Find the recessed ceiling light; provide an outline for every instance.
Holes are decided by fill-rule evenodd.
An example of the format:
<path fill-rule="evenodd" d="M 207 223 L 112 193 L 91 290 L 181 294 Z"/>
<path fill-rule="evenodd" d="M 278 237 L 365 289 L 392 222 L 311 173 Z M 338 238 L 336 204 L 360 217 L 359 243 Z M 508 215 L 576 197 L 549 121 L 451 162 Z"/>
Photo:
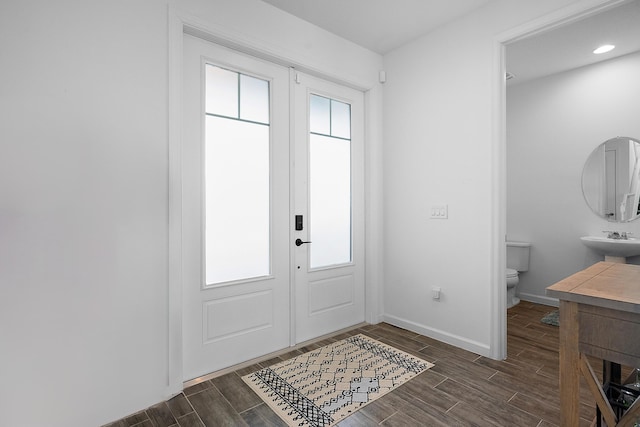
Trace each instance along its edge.
<path fill-rule="evenodd" d="M 594 54 L 600 54 L 608 52 L 614 49 L 616 47 L 613 45 L 602 45 L 593 51 Z"/>

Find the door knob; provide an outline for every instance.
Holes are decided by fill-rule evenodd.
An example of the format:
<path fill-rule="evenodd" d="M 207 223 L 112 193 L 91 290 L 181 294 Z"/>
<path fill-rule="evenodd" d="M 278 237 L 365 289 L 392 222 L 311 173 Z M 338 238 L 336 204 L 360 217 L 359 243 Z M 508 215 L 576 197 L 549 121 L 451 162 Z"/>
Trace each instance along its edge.
<path fill-rule="evenodd" d="M 302 241 L 299 237 L 295 242 L 296 246 L 301 246 L 302 244 L 311 243 L 310 241 Z"/>

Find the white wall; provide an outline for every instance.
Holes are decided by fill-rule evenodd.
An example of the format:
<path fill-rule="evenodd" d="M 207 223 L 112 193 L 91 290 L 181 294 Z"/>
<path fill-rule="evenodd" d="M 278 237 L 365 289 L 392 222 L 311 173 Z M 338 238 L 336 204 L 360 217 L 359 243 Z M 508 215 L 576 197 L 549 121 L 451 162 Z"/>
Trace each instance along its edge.
<path fill-rule="evenodd" d="M 489 336 L 492 325 L 492 239 L 496 238 L 492 221 L 499 213 L 492 201 L 493 152 L 498 136 L 493 127 L 495 120 L 492 109 L 496 101 L 497 60 L 494 49 L 499 35 L 575 2 L 553 0 L 526 2 L 499 0 L 386 55 L 387 82 L 384 88 L 384 181 L 385 206 L 384 217 L 385 264 L 384 311 L 386 320 L 486 355 L 496 351 L 491 346 L 496 337 Z M 430 205 L 448 203 L 449 220 L 428 220 Z M 431 286 L 442 287 L 442 296 L 439 302 L 431 300 Z"/>
<path fill-rule="evenodd" d="M 168 290 L 168 1 L 4 0 L 0 5 L 0 282 L 0 426 L 96 426 L 122 417 L 168 398 L 168 341 L 169 337 Z M 223 28 L 281 52 L 315 70 L 374 87 L 382 58 L 256 0 L 192 0 L 176 2 L 176 8 L 198 17 L 204 23 Z M 381 135 L 375 133 L 370 138 L 378 143 Z M 369 94 L 377 105 L 379 94 Z M 380 117 L 375 107 L 371 116 Z"/>
<path fill-rule="evenodd" d="M 552 304 L 556 301 L 545 297 L 545 287 L 604 258 L 581 244 L 579 237 L 587 235 L 602 235 L 602 230 L 631 231 L 640 236 L 640 221 L 615 225 L 594 215 L 584 201 L 581 184 L 583 166 L 591 152 L 601 143 L 616 136 L 640 137 L 639 106 L 640 86 L 640 52 L 594 65 L 512 86 L 507 89 L 507 234 L 510 239 L 532 242 L 530 270 L 520 276 L 519 292 L 522 298 Z M 633 257 L 628 262 L 639 263 L 640 257 Z"/>
<path fill-rule="evenodd" d="M 15 1 L 2 1 L 0 8 L 0 153 L 0 387 L 0 426 L 95 425 L 163 398 L 166 380 L 167 244 L 166 6 L 155 2 Z"/>

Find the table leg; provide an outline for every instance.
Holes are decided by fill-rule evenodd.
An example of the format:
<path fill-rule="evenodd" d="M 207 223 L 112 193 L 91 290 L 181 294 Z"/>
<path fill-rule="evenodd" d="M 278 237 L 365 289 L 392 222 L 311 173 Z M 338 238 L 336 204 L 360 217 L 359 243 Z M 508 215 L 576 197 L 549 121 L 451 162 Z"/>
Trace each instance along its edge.
<path fill-rule="evenodd" d="M 618 385 L 622 385 L 622 379 L 621 368 L 620 364 L 605 360 L 603 360 L 603 379 L 602 386 L 603 390 L 607 391 L 611 388 L 610 385 L 613 384 Z M 617 389 L 613 389 L 606 395 L 615 401 L 620 397 L 620 393 Z M 620 416 L 621 414 L 616 412 L 616 416 Z"/>
<path fill-rule="evenodd" d="M 580 379 L 579 356 L 579 337 L 578 304 L 570 301 L 560 300 L 560 329 L 559 333 L 560 343 L 559 353 L 560 367 L 560 398 L 561 416 L 560 425 L 564 427 L 578 427 L 579 423 L 579 395 Z"/>

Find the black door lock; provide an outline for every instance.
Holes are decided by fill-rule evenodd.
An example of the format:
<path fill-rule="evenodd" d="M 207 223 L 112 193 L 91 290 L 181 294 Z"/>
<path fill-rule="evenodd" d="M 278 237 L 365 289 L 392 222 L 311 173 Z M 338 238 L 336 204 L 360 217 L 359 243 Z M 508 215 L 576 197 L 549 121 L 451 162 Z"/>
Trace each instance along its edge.
<path fill-rule="evenodd" d="M 309 241 L 302 241 L 299 237 L 295 242 L 296 246 L 301 246 L 303 244 L 312 243 Z"/>

